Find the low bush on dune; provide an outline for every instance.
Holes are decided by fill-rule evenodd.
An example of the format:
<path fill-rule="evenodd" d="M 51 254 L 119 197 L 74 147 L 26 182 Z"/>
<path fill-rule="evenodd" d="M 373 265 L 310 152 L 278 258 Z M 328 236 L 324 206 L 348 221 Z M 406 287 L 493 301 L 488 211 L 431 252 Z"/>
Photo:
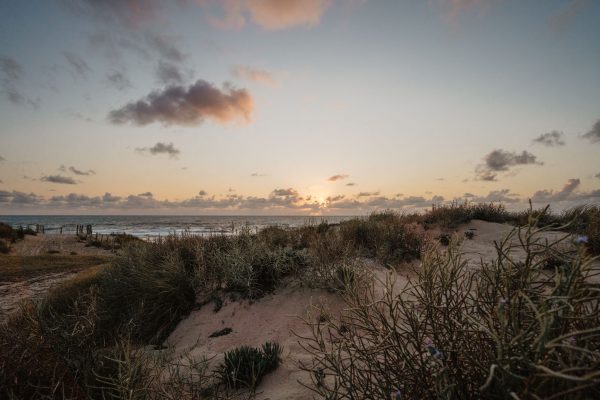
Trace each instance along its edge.
<path fill-rule="evenodd" d="M 469 268 L 452 243 L 446 252 L 433 248 L 426 252 L 417 278 L 401 289 L 395 288 L 392 274 L 383 285 L 358 286 L 346 291 L 347 312 L 338 318 L 309 318 L 307 322 L 312 332 L 307 338 L 301 338 L 301 344 L 314 358 L 301 367 L 311 375 L 311 382 L 306 384 L 322 399 L 374 398 L 489 399 L 597 399 L 600 394 L 600 292 L 591 279 L 600 272 L 600 268 L 589 256 L 584 244 L 569 247 L 569 235 L 549 243 L 539 235 L 549 228 L 536 228 L 537 222 L 534 218 L 528 228 L 517 228 L 497 246 L 497 258 L 477 269 Z M 322 315 L 322 310 L 316 309 L 315 315 Z M 557 261 L 548 266 L 549 258 Z M 525 256 L 516 258 L 518 252 Z"/>
<path fill-rule="evenodd" d="M 444 228 L 455 228 L 460 225 L 469 222 L 474 219 L 483 220 L 489 222 L 503 223 L 511 220 L 512 216 L 501 203 L 485 203 L 453 202 L 447 205 L 434 205 L 421 217 L 421 221 L 426 225 L 436 224 Z"/>
<path fill-rule="evenodd" d="M 253 389 L 260 383 L 264 376 L 273 371 L 279 366 L 282 349 L 278 343 L 267 342 L 260 348 L 242 346 L 225 353 L 224 361 L 219 370 L 219 374 L 221 381 L 229 388 L 239 388 L 244 387 Z"/>

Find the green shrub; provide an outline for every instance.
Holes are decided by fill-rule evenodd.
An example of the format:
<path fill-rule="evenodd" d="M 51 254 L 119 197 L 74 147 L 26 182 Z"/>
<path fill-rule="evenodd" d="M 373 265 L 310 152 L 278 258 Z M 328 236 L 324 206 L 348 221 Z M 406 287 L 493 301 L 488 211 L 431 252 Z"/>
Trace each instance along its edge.
<path fill-rule="evenodd" d="M 273 371 L 278 367 L 282 350 L 281 346 L 276 343 L 266 342 L 261 349 L 246 346 L 242 346 L 230 351 L 225 354 L 224 362 L 219 369 L 219 373 L 221 380 L 227 387 L 234 388 L 255 388 L 261 381 L 264 376 Z"/>

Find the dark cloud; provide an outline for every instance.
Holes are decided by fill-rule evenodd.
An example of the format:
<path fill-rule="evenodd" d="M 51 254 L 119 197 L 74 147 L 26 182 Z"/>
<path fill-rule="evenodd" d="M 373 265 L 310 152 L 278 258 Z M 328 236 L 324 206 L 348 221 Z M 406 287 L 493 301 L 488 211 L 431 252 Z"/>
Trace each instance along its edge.
<path fill-rule="evenodd" d="M 591 129 L 591 130 L 586 133 L 582 135 L 582 137 L 588 139 L 593 143 L 600 143 L 600 119 L 595 122 L 595 123 Z"/>
<path fill-rule="evenodd" d="M 5 161 L 5 158 L 1 156 L 0 157 L 0 162 Z"/>
<path fill-rule="evenodd" d="M 138 194 L 138 196 L 143 197 L 153 197 L 153 193 L 151 192 L 143 192 L 145 193 Z"/>
<path fill-rule="evenodd" d="M 61 165 L 58 169 L 62 172 L 70 172 L 76 175 L 82 176 L 86 176 L 95 175 L 96 173 L 95 171 L 90 169 L 86 171 L 84 170 L 77 169 L 76 167 L 72 166 L 67 167 L 63 165 Z"/>
<path fill-rule="evenodd" d="M 267 174 L 259 173 L 256 172 L 249 175 L 252 177 L 263 177 L 268 176 Z"/>
<path fill-rule="evenodd" d="M 532 141 L 536 144 L 540 144 L 548 147 L 565 146 L 564 137 L 564 133 L 559 131 L 553 131 L 542 134 Z"/>
<path fill-rule="evenodd" d="M 376 192 L 361 192 L 356 195 L 356 197 L 364 197 L 379 196 L 380 194 L 380 192 L 378 191 Z"/>
<path fill-rule="evenodd" d="M 137 148 L 136 151 L 141 152 L 148 152 L 153 155 L 162 154 L 167 154 L 171 158 L 176 158 L 180 154 L 180 150 L 174 147 L 174 143 L 166 143 L 158 142 L 152 147 Z"/>
<path fill-rule="evenodd" d="M 354 186 L 357 184 L 353 182 L 348 182 L 350 183 L 346 183 L 346 186 Z"/>
<path fill-rule="evenodd" d="M 346 179 L 350 176 L 349 175 L 343 174 L 339 174 L 337 175 L 333 175 L 326 180 L 334 182 L 335 181 Z"/>
<path fill-rule="evenodd" d="M 47 176 L 43 176 L 43 177 L 39 179 L 44 182 L 63 184 L 67 184 L 74 185 L 78 183 L 73 178 L 60 175 L 49 175 Z"/>
<path fill-rule="evenodd" d="M 120 91 L 124 91 L 133 87 L 132 83 L 130 81 L 126 75 L 121 72 L 115 71 L 109 74 L 108 74 L 106 78 L 108 83 L 115 88 Z"/>
<path fill-rule="evenodd" d="M 249 121 L 254 107 L 251 95 L 244 89 L 236 89 L 226 84 L 222 90 L 205 81 L 199 80 L 194 84 L 188 87 L 178 86 L 170 86 L 161 91 L 152 92 L 144 99 L 127 104 L 121 108 L 110 112 L 108 118 L 114 124 L 132 123 L 138 125 L 145 125 L 155 122 L 160 122 L 166 125 L 176 124 L 181 125 L 193 125 L 201 123 L 206 119 L 212 119 L 221 123 L 226 123 L 236 120 Z"/>
<path fill-rule="evenodd" d="M 6 204 L 19 205 L 23 205 L 36 204 L 40 203 L 43 199 L 35 194 L 33 193 L 26 193 L 18 191 L 4 191 L 0 190 L 0 203 Z"/>
<path fill-rule="evenodd" d="M 497 177 L 497 172 L 504 172 L 515 166 L 535 164 L 542 165 L 543 163 L 537 161 L 536 156 L 527 151 L 522 151 L 521 153 L 511 152 L 504 150 L 498 149 L 492 151 L 484 157 L 484 163 L 477 166 L 476 171 L 477 179 L 485 181 L 495 181 Z"/>
<path fill-rule="evenodd" d="M 600 179 L 600 173 L 598 173 L 594 175 L 595 178 Z"/>
<path fill-rule="evenodd" d="M 71 52 L 63 52 L 63 54 L 75 75 L 86 79 L 88 75 L 91 71 L 91 69 L 87 63 L 82 57 L 75 53 Z"/>
<path fill-rule="evenodd" d="M 178 66 L 174 65 L 173 63 L 167 62 L 161 60 L 158 65 L 156 73 L 158 81 L 163 84 L 168 85 L 173 85 L 182 84 L 184 80 L 183 75 Z"/>
<path fill-rule="evenodd" d="M 278 83 L 273 74 L 268 71 L 247 66 L 234 66 L 232 69 L 232 73 L 237 77 L 247 79 L 256 82 L 262 83 L 271 86 L 278 86 Z"/>
<path fill-rule="evenodd" d="M 473 202 L 480 203 L 500 202 L 505 203 L 516 203 L 522 201 L 517 194 L 511 193 L 509 189 L 503 189 L 499 190 L 491 191 L 485 196 L 477 196 L 470 193 L 464 193 L 463 198 Z"/>
<path fill-rule="evenodd" d="M 540 190 L 535 192 L 531 199 L 534 202 L 546 202 L 563 201 L 568 199 L 575 191 L 580 185 L 580 179 L 569 179 L 562 189 L 560 191 L 546 190 Z"/>
<path fill-rule="evenodd" d="M 198 192 L 198 196 L 202 197 L 208 195 L 208 194 L 205 190 L 201 190 Z"/>
<path fill-rule="evenodd" d="M 298 197 L 298 193 L 295 189 L 291 188 L 287 188 L 289 189 L 276 189 L 272 191 L 272 196 L 281 197 Z"/>

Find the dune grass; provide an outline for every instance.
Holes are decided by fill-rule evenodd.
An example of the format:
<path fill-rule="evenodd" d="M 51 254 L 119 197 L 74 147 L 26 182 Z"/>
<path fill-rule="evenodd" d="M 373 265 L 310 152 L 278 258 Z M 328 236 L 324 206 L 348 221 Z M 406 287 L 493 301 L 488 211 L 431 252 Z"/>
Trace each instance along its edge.
<path fill-rule="evenodd" d="M 432 215 L 408 215 L 386 212 L 331 225 L 325 223 L 294 228 L 271 227 L 254 234 L 246 230 L 235 236 L 170 236 L 154 242 L 128 241 L 114 258 L 75 256 L 1 257 L 9 261 L 2 270 L 8 280 L 22 277 L 25 263 L 32 274 L 94 265 L 50 292 L 40 304 L 24 303 L 22 310 L 0 324 L 0 397 L 7 398 L 196 398 L 227 398 L 239 386 L 254 386 L 229 382 L 202 360 L 187 360 L 180 367 L 167 358 L 159 360 L 146 349 L 159 348 L 172 330 L 191 311 L 214 299 L 226 298 L 256 300 L 291 282 L 331 290 L 344 294 L 357 314 L 346 320 L 319 319 L 312 348 L 315 363 L 304 367 L 315 377 L 311 387 L 323 398 L 369 398 L 371 389 L 380 398 L 389 398 L 389 391 L 400 389 L 416 398 L 506 398 L 511 392 L 524 394 L 577 393 L 596 395 L 596 377 L 591 371 L 598 366 L 597 335 L 577 332 L 594 332 L 598 329 L 598 290 L 587 286 L 586 275 L 591 273 L 588 254 L 596 250 L 598 227 L 598 207 L 590 207 L 554 218 L 554 223 L 578 219 L 566 229 L 588 238 L 577 245 L 578 253 L 556 245 L 545 246 L 524 235 L 532 256 L 524 265 L 512 260 L 504 242 L 498 249 L 498 260 L 474 273 L 466 269 L 451 243 L 445 253 L 432 252 L 423 226 L 455 226 L 475 217 L 517 223 L 517 217 L 496 206 L 456 205 L 432 210 Z M 391 286 L 382 300 L 375 291 L 364 291 L 362 276 L 367 269 L 365 259 L 372 259 L 394 270 L 399 264 L 422 257 L 423 266 L 418 279 L 398 297 Z M 530 232 L 542 226 L 547 210 L 526 215 Z M 574 335 L 571 348 L 560 344 Z M 326 338 L 337 338 L 333 348 Z M 569 378 L 556 377 L 554 373 L 566 374 Z"/>
<path fill-rule="evenodd" d="M 0 282 L 15 282 L 50 273 L 63 272 L 73 272 L 83 270 L 90 267 L 109 263 L 113 257 L 107 256 L 95 256 L 73 255 L 67 256 L 46 254 L 48 255 L 24 256 L 9 255 L 0 257 Z"/>
<path fill-rule="evenodd" d="M 305 383 L 321 399 L 383 398 L 480 399 L 589 399 L 600 397 L 600 291 L 592 280 L 600 274 L 600 269 L 582 243 L 571 250 L 564 245 L 569 235 L 549 243 L 540 236 L 548 227 L 539 228 L 534 217 L 527 228 L 517 228 L 506 238 L 497 244 L 497 258 L 475 269 L 469 268 L 453 243 L 445 253 L 434 247 L 425 252 L 417 277 L 404 288 L 395 288 L 393 275 L 379 285 L 355 286 L 346 291 L 347 312 L 338 318 L 319 319 L 323 311 L 317 308 L 307 322 L 313 332 L 309 338 L 301 338 L 302 345 L 314 357 L 301 368 L 310 373 L 311 381 Z M 548 256 L 559 261 L 550 269 L 547 264 Z M 517 260 L 515 250 L 521 250 L 525 256 Z"/>

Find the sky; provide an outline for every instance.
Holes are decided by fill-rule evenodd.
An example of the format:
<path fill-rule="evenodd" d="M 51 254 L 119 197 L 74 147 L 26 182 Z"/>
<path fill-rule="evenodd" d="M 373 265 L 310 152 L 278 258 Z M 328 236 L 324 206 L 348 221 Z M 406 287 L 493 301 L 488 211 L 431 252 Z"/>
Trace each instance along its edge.
<path fill-rule="evenodd" d="M 592 0 L 426 0 L 420 1 L 350 0 L 0 0 L 0 214 L 74 214 L 357 215 L 383 209 L 413 210 L 454 201 L 502 202 L 510 208 L 524 208 L 530 198 L 538 207 L 549 203 L 555 209 L 600 202 L 600 2 Z"/>

